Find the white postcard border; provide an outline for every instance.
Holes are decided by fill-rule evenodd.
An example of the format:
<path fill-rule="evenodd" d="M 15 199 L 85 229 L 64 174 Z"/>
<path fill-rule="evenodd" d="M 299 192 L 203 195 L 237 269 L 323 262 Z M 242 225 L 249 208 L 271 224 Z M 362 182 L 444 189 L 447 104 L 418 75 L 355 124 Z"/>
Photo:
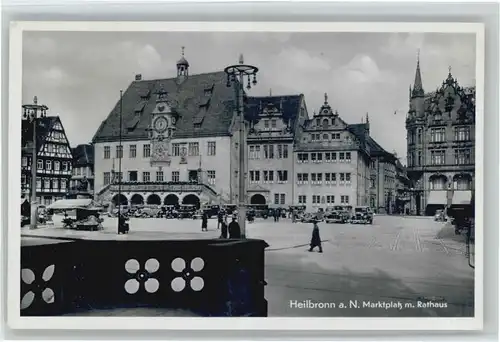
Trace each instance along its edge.
<path fill-rule="evenodd" d="M 7 322 L 12 329 L 89 329 L 108 330 L 112 329 L 129 330 L 248 330 L 405 330 L 480 330 L 483 326 L 483 247 L 484 148 L 484 78 L 485 48 L 484 25 L 479 23 L 407 23 L 357 22 L 335 23 L 285 22 L 91 22 L 43 22 L 27 21 L 11 23 L 9 66 L 9 131 L 8 142 L 13 147 L 9 149 L 8 197 L 9 209 L 8 214 Z M 21 145 L 21 134 L 22 76 L 22 31 L 119 31 L 152 32 L 157 31 L 270 32 L 417 32 L 472 33 L 476 34 L 476 149 L 475 189 L 481 195 L 476 197 L 476 260 L 475 277 L 475 315 L 471 318 L 330 318 L 326 317 L 314 318 L 281 318 L 277 317 L 257 318 L 221 318 L 125 317 L 20 317 L 20 243 L 19 224 L 20 210 L 19 201 L 21 150 L 16 147 Z"/>

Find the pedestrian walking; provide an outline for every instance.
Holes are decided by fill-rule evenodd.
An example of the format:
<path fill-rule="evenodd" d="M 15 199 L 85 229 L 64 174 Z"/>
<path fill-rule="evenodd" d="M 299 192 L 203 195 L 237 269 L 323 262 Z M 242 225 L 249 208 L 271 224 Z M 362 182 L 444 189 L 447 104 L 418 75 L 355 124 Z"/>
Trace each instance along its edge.
<path fill-rule="evenodd" d="M 203 212 L 202 217 L 202 231 L 208 231 L 207 227 L 208 225 L 208 216 L 206 212 Z"/>
<path fill-rule="evenodd" d="M 222 209 L 220 209 L 218 213 L 218 220 L 217 229 L 219 229 L 223 222 L 224 218 L 224 213 Z"/>
<path fill-rule="evenodd" d="M 315 247 L 318 247 L 319 249 L 319 253 L 323 253 L 320 235 L 319 230 L 318 222 L 319 221 L 315 220 L 313 222 L 313 228 L 312 235 L 311 239 L 309 252 L 312 252 Z"/>
<path fill-rule="evenodd" d="M 230 223 L 229 224 L 228 228 L 229 234 L 229 238 L 232 239 L 240 239 L 241 237 L 241 232 L 239 223 L 236 220 L 236 216 L 235 214 L 232 218 L 232 222 Z"/>
<path fill-rule="evenodd" d="M 296 221 L 296 213 L 294 208 L 291 213 L 292 223 L 295 223 Z"/>
<path fill-rule="evenodd" d="M 222 220 L 220 230 L 221 228 L 221 233 L 220 238 L 223 239 L 227 239 L 228 235 L 228 229 L 227 220 L 227 216 L 224 216 Z"/>
<path fill-rule="evenodd" d="M 119 222 L 119 229 L 118 234 L 128 234 L 129 230 L 129 224 L 126 222 L 129 220 L 124 214 L 120 213 L 118 218 Z"/>

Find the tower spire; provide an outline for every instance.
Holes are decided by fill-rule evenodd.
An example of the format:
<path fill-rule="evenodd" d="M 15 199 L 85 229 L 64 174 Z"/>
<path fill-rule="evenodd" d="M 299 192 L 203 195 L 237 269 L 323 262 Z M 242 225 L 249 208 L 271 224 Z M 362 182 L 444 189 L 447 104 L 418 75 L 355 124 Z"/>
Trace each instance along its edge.
<path fill-rule="evenodd" d="M 412 92 L 412 97 L 422 97 L 424 96 L 424 92 L 422 84 L 421 74 L 420 67 L 420 49 L 418 49 L 417 54 L 417 64 L 413 89 Z"/>

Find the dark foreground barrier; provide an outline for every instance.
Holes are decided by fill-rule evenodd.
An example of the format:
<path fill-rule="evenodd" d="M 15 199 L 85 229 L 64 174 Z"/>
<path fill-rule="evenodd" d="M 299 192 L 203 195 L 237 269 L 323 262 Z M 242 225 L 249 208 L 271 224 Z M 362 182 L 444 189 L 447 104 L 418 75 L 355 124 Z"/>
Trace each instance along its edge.
<path fill-rule="evenodd" d="M 268 245 L 262 240 L 214 240 L 124 241 L 62 240 L 34 238 L 23 238 L 21 250 L 21 316 L 63 315 L 91 310 L 142 307 L 190 310 L 194 315 L 209 316 L 267 316 L 267 302 L 264 297 L 264 250 Z"/>

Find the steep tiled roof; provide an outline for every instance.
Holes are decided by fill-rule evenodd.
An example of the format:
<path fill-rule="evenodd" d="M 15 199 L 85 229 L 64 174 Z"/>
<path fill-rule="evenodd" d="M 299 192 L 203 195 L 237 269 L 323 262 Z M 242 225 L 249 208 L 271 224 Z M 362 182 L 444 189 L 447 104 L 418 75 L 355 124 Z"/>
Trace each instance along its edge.
<path fill-rule="evenodd" d="M 365 134 L 367 127 L 365 122 L 360 124 L 353 124 L 348 126 L 348 130 L 352 132 L 359 140 L 365 143 L 368 147 L 370 152 L 369 152 L 372 157 L 378 156 L 382 156 L 387 157 L 391 159 L 397 159 L 393 154 L 387 151 L 380 145 L 370 136 Z"/>
<path fill-rule="evenodd" d="M 88 144 L 82 144 L 75 147 L 77 148 L 72 148 L 73 160 L 73 164 L 75 167 L 82 166 L 93 165 L 94 163 L 94 150 L 92 145 Z"/>
<path fill-rule="evenodd" d="M 59 121 L 59 116 L 48 116 L 37 119 L 37 127 L 36 131 L 37 141 L 37 150 L 39 151 L 45 141 L 46 137 L 51 131 L 52 127 L 55 123 Z M 33 140 L 33 124 L 26 120 L 22 120 L 22 137 L 21 146 L 27 154 L 31 154 L 31 148 Z"/>
<path fill-rule="evenodd" d="M 245 110 L 245 115 L 248 120 L 258 121 L 260 112 L 262 108 L 269 104 L 273 105 L 277 109 L 281 109 L 283 113 L 283 119 L 289 120 L 293 131 L 291 132 L 295 132 L 296 124 L 300 114 L 301 103 L 303 98 L 302 94 L 299 95 L 273 96 L 251 97 L 247 97 L 247 104 Z"/>
<path fill-rule="evenodd" d="M 157 98 L 156 94 L 162 87 L 167 93 L 167 100 L 172 103 L 172 108 L 179 116 L 173 138 L 181 138 L 223 136 L 228 135 L 233 115 L 232 110 L 233 106 L 234 92 L 233 87 L 226 87 L 227 77 L 223 71 L 210 73 L 190 75 L 181 82 L 177 82 L 177 78 L 149 80 L 139 80 L 132 82 L 123 95 L 122 102 L 122 140 L 132 140 L 149 139 L 147 130 L 151 120 L 150 114 L 154 110 Z M 102 123 L 93 138 L 93 142 L 118 141 L 120 126 L 120 102 L 119 100 L 108 116 Z"/>

